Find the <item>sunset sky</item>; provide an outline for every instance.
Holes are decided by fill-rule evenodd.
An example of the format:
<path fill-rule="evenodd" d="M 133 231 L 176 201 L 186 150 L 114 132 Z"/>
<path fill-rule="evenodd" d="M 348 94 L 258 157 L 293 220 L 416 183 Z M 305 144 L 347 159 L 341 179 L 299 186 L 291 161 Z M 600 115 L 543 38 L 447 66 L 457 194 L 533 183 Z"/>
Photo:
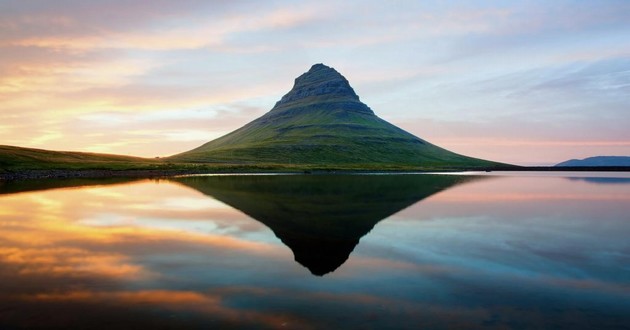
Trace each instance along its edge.
<path fill-rule="evenodd" d="M 524 165 L 548 165 L 568 159 L 600 155 L 630 155 L 630 1 L 300 1 L 232 1 L 158 0 L 146 1 L 0 0 L 0 144 L 60 150 L 89 151 L 153 157 L 180 153 L 229 132 L 265 113 L 292 87 L 293 80 L 317 62 L 332 66 L 347 78 L 359 96 L 378 116 L 434 144 L 471 156 Z"/>

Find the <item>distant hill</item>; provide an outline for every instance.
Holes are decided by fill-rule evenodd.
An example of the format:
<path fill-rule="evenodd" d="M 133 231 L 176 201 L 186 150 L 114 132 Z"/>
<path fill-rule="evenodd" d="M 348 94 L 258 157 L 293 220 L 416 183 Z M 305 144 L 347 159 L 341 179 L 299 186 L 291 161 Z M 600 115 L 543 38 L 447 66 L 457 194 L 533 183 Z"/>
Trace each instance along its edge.
<path fill-rule="evenodd" d="M 321 64 L 315 64 L 308 71 L 297 78 L 292 89 L 265 115 L 226 135 L 192 150 L 169 157 L 169 161 L 180 162 L 208 162 L 242 164 L 254 163 L 260 164 L 320 165 L 329 167 L 367 169 L 434 168 L 438 169 L 453 168 L 485 168 L 506 165 L 456 154 L 434 145 L 403 130 L 378 117 L 368 106 L 361 102 L 346 78 L 332 68 Z"/>
<path fill-rule="evenodd" d="M 603 167 L 607 166 L 610 167 L 614 166 L 615 167 L 630 166 L 630 157 L 626 156 L 598 156 L 582 159 L 573 159 L 554 165 L 557 167 Z"/>

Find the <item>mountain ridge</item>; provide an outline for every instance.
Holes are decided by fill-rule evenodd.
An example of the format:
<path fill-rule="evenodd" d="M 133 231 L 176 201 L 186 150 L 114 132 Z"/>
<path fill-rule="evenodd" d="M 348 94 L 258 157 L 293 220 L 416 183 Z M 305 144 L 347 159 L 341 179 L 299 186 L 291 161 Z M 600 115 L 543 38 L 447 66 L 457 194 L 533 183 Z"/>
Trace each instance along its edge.
<path fill-rule="evenodd" d="M 350 85 L 348 80 L 334 69 L 321 63 L 314 65 L 306 72 L 295 79 L 293 88 L 277 102 L 272 110 L 287 106 L 294 102 L 310 97 L 316 97 L 326 95 L 329 97 L 332 95 L 342 98 L 346 98 L 352 101 L 360 102 L 360 98 Z M 369 113 L 373 113 L 370 108 Z"/>

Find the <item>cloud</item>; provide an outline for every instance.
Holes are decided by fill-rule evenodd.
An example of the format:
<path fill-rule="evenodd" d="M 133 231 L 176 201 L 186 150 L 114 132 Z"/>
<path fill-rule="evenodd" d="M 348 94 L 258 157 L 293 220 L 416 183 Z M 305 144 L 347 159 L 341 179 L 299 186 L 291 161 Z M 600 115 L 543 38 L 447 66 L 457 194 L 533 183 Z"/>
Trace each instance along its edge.
<path fill-rule="evenodd" d="M 282 29 L 295 26 L 315 18 L 318 12 L 314 7 L 280 6 L 262 6 L 252 2 L 214 2 L 186 1 L 176 6 L 167 1 L 149 5 L 143 1 L 102 3 L 89 5 L 69 1 L 52 7 L 44 5 L 30 12 L 19 6 L 1 16 L 1 25 L 6 28 L 0 36 L 0 45 L 47 48 L 63 51 L 93 51 L 98 49 L 157 50 L 191 49 L 205 47 L 221 47 L 226 39 L 233 34 L 264 29 Z M 248 11 L 242 11 L 243 7 L 247 7 Z"/>
<path fill-rule="evenodd" d="M 96 253 L 76 248 L 67 248 L 63 247 L 57 248 L 26 248 L 6 247 L 0 249 L 0 261 L 4 266 L 16 267 L 20 275 L 26 275 L 34 273 L 39 274 L 47 274 L 51 276 L 60 276 L 77 277 L 86 276 L 86 274 L 93 274 L 106 277 L 118 277 L 131 278 L 139 276 L 146 276 L 145 272 L 141 267 L 129 263 L 124 256 L 114 254 Z"/>

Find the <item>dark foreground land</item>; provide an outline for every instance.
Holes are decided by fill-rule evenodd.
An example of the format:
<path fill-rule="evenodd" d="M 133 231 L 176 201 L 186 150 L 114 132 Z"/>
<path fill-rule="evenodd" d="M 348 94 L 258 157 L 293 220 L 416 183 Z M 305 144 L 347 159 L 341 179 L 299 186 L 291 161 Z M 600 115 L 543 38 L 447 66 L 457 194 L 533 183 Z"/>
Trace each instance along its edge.
<path fill-rule="evenodd" d="M 171 169 L 128 169 L 124 170 L 102 169 L 87 169 L 83 170 L 73 169 L 69 170 L 59 169 L 49 169 L 8 171 L 0 172 L 0 180 L 46 179 L 47 178 L 104 178 L 127 177 L 162 177 L 180 175 L 205 174 L 242 174 L 259 173 L 316 174 L 339 173 L 412 173 L 435 172 L 454 172 L 465 171 L 468 169 L 425 169 L 421 170 L 415 169 L 382 169 L 340 168 L 281 166 L 247 166 L 243 165 L 201 166 L 194 167 L 182 165 L 181 168 L 176 167 Z M 485 169 L 475 169 L 481 171 L 485 171 Z"/>
<path fill-rule="evenodd" d="M 300 166 L 270 166 L 224 165 L 175 164 L 169 167 L 150 169 L 31 169 L 8 171 L 0 171 L 0 180 L 13 180 L 59 178 L 114 178 L 118 177 L 141 178 L 163 177 L 181 175 L 204 174 L 240 174 L 265 173 L 325 174 L 374 173 L 412 173 L 481 171 L 489 172 L 494 171 L 563 172 L 630 172 L 630 167 L 524 167 L 482 168 L 426 168 L 422 169 L 402 168 L 379 169 L 373 168 L 348 168 Z"/>

